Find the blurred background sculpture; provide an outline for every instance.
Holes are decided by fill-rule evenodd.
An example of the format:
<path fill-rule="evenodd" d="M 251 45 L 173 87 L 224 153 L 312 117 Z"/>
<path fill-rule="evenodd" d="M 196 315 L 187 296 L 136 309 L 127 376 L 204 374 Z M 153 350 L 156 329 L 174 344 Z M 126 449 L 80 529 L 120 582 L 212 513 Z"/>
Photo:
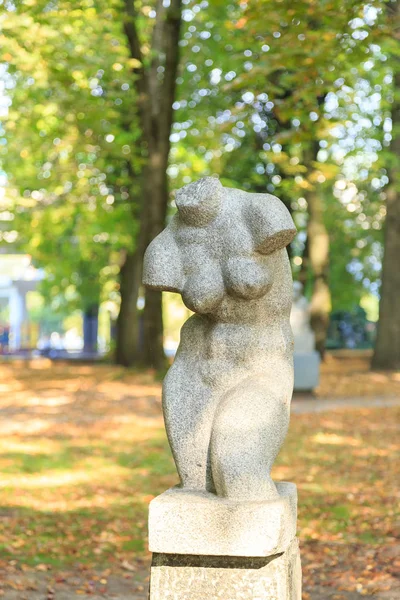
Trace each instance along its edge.
<path fill-rule="evenodd" d="M 177 213 L 166 228 L 150 245 L 146 253 L 144 267 L 144 284 L 152 289 L 179 292 L 186 306 L 195 312 L 182 328 L 181 341 L 176 358 L 165 379 L 163 389 L 163 409 L 168 436 L 183 488 L 212 491 L 219 496 L 240 500 L 265 500 L 279 496 L 269 473 L 286 434 L 293 386 L 293 342 L 289 319 L 292 300 L 292 277 L 286 247 L 293 239 L 296 230 L 289 212 L 279 199 L 271 195 L 253 194 L 223 187 L 217 178 L 204 178 L 181 189 L 176 195 Z"/>
<path fill-rule="evenodd" d="M 303 284 L 296 280 L 293 284 L 293 303 L 290 317 L 290 321 L 294 337 L 294 391 L 313 391 L 317 386 L 319 382 L 320 356 L 315 347 L 315 335 L 311 327 L 310 320 L 310 305 L 303 293 Z"/>

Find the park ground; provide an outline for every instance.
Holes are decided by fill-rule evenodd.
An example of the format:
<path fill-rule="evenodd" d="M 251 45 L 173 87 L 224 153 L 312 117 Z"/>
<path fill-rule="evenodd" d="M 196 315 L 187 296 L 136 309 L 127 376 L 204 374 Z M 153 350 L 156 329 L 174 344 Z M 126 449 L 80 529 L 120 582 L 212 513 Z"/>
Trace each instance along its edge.
<path fill-rule="evenodd" d="M 150 556 L 146 549 L 146 523 L 149 500 L 178 481 L 164 433 L 160 405 L 160 382 L 150 373 L 141 374 L 107 365 L 60 364 L 40 361 L 0 363 L 0 597 L 9 600 L 66 600 L 84 595 L 94 599 L 145 600 Z M 400 598 L 399 482 L 400 478 L 400 373 L 370 373 L 368 357 L 352 359 L 328 356 L 315 398 L 295 397 L 290 432 L 274 469 L 274 479 L 295 481 L 299 492 L 299 534 L 301 541 L 305 600 L 354 600 L 361 597 L 391 600 Z"/>

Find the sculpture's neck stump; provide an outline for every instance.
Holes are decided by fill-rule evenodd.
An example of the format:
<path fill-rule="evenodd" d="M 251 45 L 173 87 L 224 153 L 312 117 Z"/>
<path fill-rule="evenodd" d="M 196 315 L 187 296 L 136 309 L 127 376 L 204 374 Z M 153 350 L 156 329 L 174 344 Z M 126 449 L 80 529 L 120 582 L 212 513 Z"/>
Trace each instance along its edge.
<path fill-rule="evenodd" d="M 214 221 L 220 210 L 224 189 L 221 185 L 218 179 L 210 178 L 199 180 L 199 181 L 184 188 L 176 193 L 175 200 L 179 213 L 183 223 L 190 226 L 202 227 L 206 227 Z"/>

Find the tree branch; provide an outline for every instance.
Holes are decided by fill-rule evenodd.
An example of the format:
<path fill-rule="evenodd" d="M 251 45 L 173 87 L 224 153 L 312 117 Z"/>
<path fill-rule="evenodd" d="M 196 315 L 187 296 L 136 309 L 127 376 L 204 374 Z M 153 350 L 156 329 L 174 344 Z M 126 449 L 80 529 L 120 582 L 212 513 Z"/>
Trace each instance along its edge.
<path fill-rule="evenodd" d="M 163 42 L 162 50 L 165 55 L 165 67 L 159 115 L 159 134 L 161 140 L 168 140 L 173 120 L 173 111 L 172 106 L 175 96 L 176 81 L 179 62 L 179 43 L 182 18 L 182 0 L 171 0 L 170 6 L 166 11 L 164 27 Z"/>
<path fill-rule="evenodd" d="M 149 78 L 149 86 L 151 95 L 152 109 L 152 116 L 156 119 L 159 112 L 159 106 L 162 93 L 162 82 L 161 85 L 158 76 L 158 67 L 161 66 L 163 58 L 163 38 L 166 8 L 165 8 L 163 0 L 157 0 L 156 11 L 156 21 L 152 32 L 151 49 L 151 57 L 152 55 Z"/>
<path fill-rule="evenodd" d="M 135 76 L 135 87 L 138 94 L 138 104 L 140 121 L 144 137 L 149 145 L 151 138 L 151 117 L 149 109 L 150 95 L 148 76 L 144 64 L 140 41 L 136 26 L 137 13 L 135 9 L 134 0 L 124 0 L 125 9 L 126 9 L 123 20 L 123 24 L 124 30 L 127 40 L 131 58 L 138 61 L 138 65 L 132 67 L 132 72 Z"/>

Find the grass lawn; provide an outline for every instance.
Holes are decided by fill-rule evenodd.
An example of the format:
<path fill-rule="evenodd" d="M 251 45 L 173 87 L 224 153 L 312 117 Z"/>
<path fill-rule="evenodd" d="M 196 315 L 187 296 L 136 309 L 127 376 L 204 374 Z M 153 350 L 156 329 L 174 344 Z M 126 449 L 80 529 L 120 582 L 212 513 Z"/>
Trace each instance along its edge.
<path fill-rule="evenodd" d="M 78 570 L 96 585 L 106 589 L 108 576 L 119 574 L 128 578 L 146 572 L 149 556 L 146 550 L 146 524 L 148 503 L 155 496 L 178 482 L 164 433 L 160 407 L 160 385 L 151 374 L 139 375 L 108 366 L 56 365 L 45 362 L 0 364 L 0 572 L 0 596 L 27 575 L 45 573 L 52 582 Z M 299 489 L 299 532 L 304 570 L 305 599 L 314 585 L 331 586 L 338 590 L 353 590 L 364 595 L 393 590 L 399 566 L 400 542 L 396 534 L 399 516 L 400 446 L 400 408 L 376 408 L 293 415 L 289 435 L 274 469 L 274 479 L 294 481 Z M 91 593 L 81 580 L 75 585 L 71 578 L 73 594 Z M 390 378 L 390 395 L 397 391 L 399 382 L 394 373 Z M 332 378 L 333 366 L 331 362 L 327 376 Z"/>

